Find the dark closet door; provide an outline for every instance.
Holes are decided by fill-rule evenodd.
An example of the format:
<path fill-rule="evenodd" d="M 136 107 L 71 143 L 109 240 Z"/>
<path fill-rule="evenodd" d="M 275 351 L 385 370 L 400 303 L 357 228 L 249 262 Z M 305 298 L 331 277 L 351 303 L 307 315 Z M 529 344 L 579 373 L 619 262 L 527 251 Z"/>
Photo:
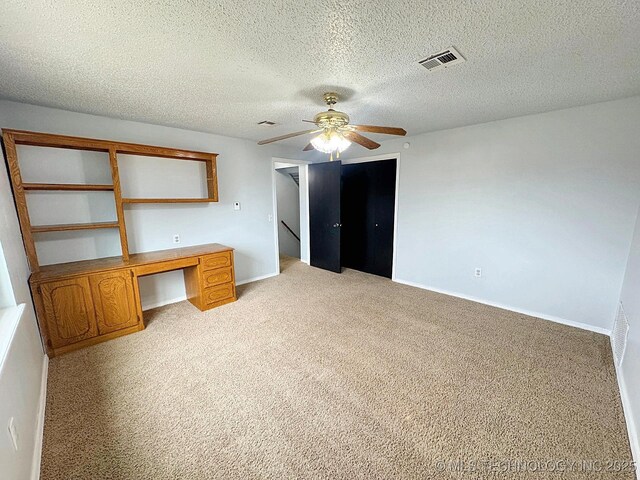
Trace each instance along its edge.
<path fill-rule="evenodd" d="M 343 266 L 390 278 L 392 273 L 396 175 L 396 159 L 389 160 L 342 165 L 342 258 Z"/>
<path fill-rule="evenodd" d="M 345 165 L 342 166 L 342 193 L 341 208 L 343 225 L 342 230 L 342 265 L 347 268 L 368 272 L 371 268 L 368 264 L 368 260 L 374 256 L 373 225 L 372 219 L 373 217 L 371 195 L 369 191 L 369 173 L 365 163 Z"/>
<path fill-rule="evenodd" d="M 339 161 L 311 164 L 308 167 L 309 199 L 310 256 L 310 265 L 339 273 L 341 272 L 341 165 Z"/>

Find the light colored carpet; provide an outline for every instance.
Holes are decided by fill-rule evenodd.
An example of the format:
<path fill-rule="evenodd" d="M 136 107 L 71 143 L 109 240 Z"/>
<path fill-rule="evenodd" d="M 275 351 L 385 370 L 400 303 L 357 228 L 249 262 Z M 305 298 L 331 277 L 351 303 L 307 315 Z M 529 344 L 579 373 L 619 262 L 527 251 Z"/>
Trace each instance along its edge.
<path fill-rule="evenodd" d="M 348 269 L 341 275 L 311 268 L 299 262 L 285 261 L 282 275 L 238 288 L 240 301 L 202 314 L 186 301 L 147 312 L 147 330 L 54 359 L 50 362 L 42 468 L 43 479 L 128 479 L 339 478 L 350 479 L 431 478 L 635 478 L 632 473 L 595 472 L 597 465 L 583 462 L 629 461 L 630 451 L 607 337 L 399 284 Z M 539 468 L 571 470 L 560 475 Z M 561 461 L 581 463 L 562 467 Z"/>

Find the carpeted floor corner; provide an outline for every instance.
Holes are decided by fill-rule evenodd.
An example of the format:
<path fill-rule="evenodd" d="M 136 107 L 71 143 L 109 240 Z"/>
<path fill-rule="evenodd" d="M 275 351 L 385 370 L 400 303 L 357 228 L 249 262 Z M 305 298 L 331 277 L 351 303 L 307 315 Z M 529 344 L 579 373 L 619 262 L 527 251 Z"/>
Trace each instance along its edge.
<path fill-rule="evenodd" d="M 632 471 L 618 472 L 612 461 L 629 461 L 631 457 L 608 337 L 392 282 L 348 269 L 341 276 L 287 260 L 280 276 L 239 287 L 239 301 L 202 314 L 186 301 L 146 312 L 147 330 L 60 357 L 50 361 L 41 479 L 419 479 L 436 478 L 633 479 Z"/>

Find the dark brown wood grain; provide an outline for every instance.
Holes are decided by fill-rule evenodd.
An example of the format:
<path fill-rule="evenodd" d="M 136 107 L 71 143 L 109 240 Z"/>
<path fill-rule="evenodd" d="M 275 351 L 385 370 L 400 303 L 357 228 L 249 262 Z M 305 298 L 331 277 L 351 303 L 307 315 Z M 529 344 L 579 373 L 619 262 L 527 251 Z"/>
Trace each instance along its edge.
<path fill-rule="evenodd" d="M 403 129 L 398 127 L 391 127 L 368 125 L 352 125 L 352 127 L 359 131 L 373 133 L 386 134 L 390 135 L 405 136 L 407 132 Z"/>
<path fill-rule="evenodd" d="M 353 142 L 357 143 L 362 146 L 366 148 L 371 150 L 380 147 L 380 144 L 368 138 L 361 135 L 356 132 L 347 131 L 343 133 L 344 137 Z"/>

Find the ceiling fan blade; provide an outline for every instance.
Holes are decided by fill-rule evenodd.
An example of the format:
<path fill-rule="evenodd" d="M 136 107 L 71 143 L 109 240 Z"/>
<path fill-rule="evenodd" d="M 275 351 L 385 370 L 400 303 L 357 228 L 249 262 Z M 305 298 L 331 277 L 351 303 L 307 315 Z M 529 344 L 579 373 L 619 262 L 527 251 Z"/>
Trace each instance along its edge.
<path fill-rule="evenodd" d="M 407 132 L 404 129 L 396 127 L 388 127 L 368 125 L 352 125 L 352 127 L 359 131 L 365 132 L 385 134 L 403 136 L 405 136 Z"/>
<path fill-rule="evenodd" d="M 374 141 L 355 132 L 351 131 L 342 132 L 342 135 L 349 140 L 358 144 L 366 148 L 371 150 L 380 147 L 380 144 Z"/>
<path fill-rule="evenodd" d="M 310 143 L 308 144 L 307 144 L 303 150 L 304 151 L 309 151 L 314 149 L 313 145 Z"/>
<path fill-rule="evenodd" d="M 258 142 L 258 145 L 262 145 L 267 144 L 281 140 L 282 140 L 302 135 L 311 133 L 315 131 L 317 131 L 313 129 L 309 130 L 308 130 L 296 132 L 264 140 Z"/>

